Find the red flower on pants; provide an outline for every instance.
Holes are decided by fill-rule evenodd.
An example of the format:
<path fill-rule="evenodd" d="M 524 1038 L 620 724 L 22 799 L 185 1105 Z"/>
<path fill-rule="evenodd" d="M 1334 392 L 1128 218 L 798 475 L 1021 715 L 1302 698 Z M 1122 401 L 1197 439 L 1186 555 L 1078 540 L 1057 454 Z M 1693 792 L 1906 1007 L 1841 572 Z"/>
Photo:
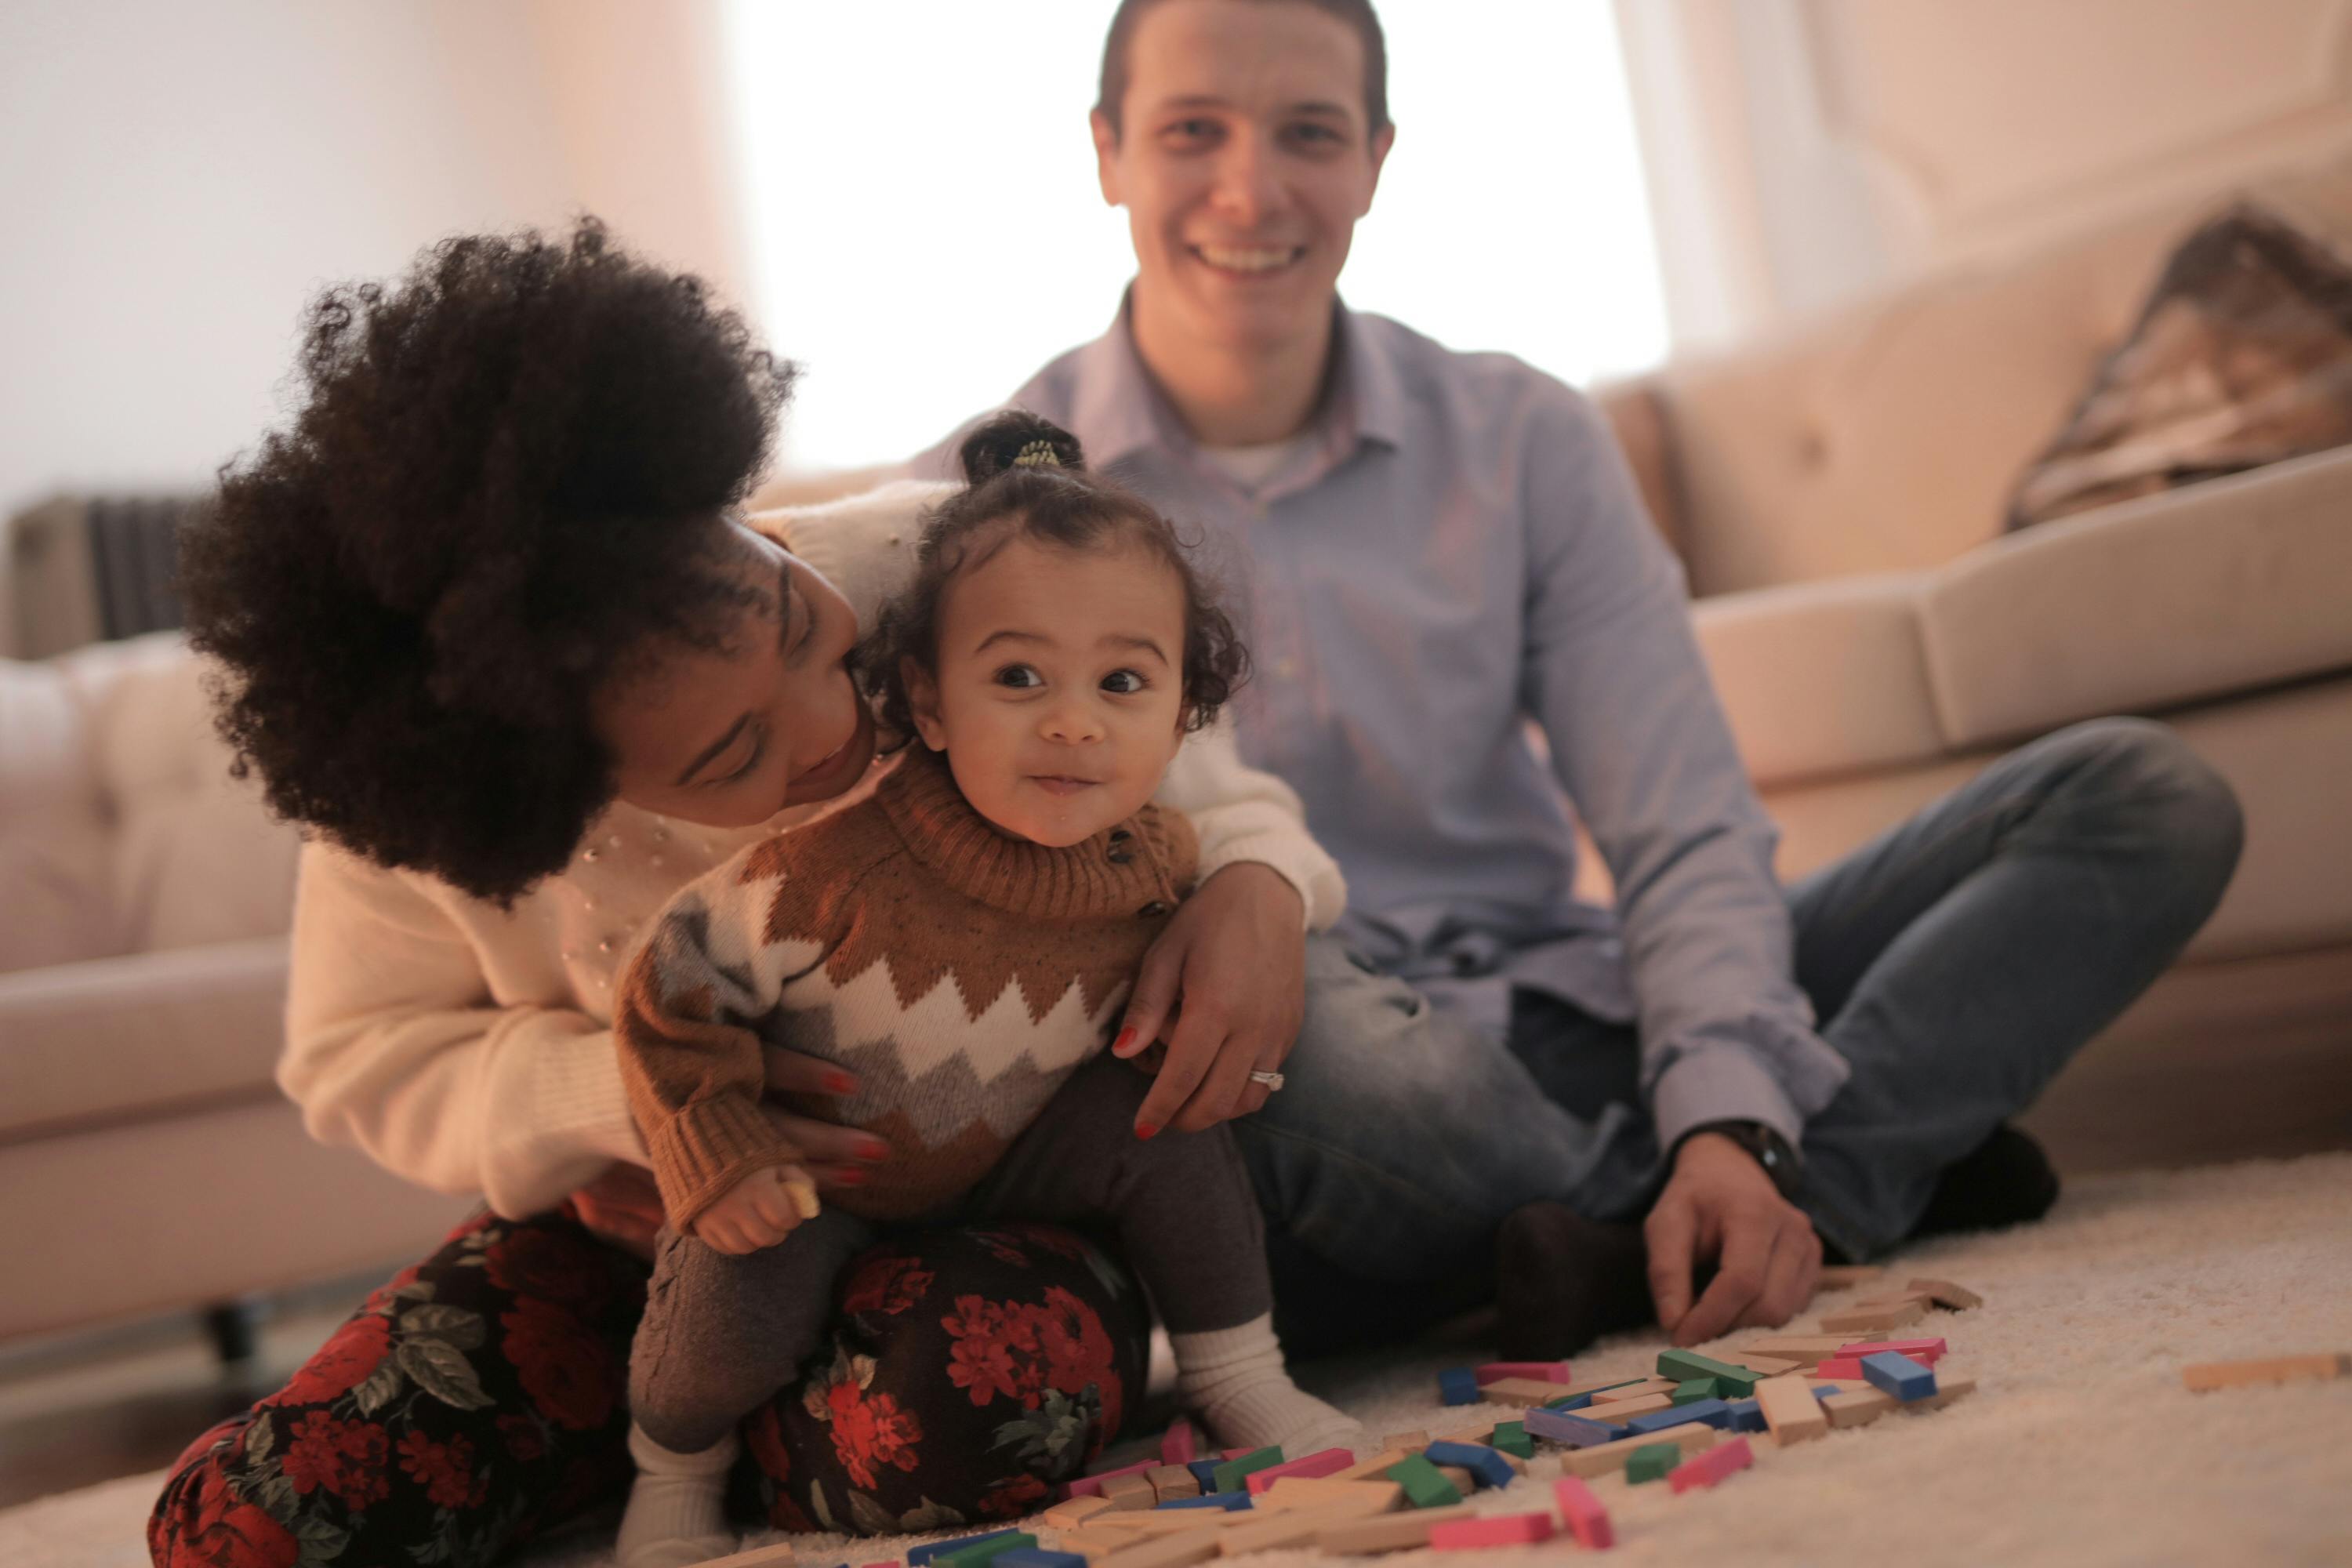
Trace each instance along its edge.
<path fill-rule="evenodd" d="M 572 1314 L 545 1300 L 526 1297 L 520 1299 L 499 1320 L 506 1331 L 501 1348 L 539 1411 L 559 1426 L 574 1430 L 593 1430 L 606 1424 L 616 1402 L 613 1367 L 604 1345 Z"/>
<path fill-rule="evenodd" d="M 400 1446 L 402 1470 L 425 1488 L 428 1500 L 439 1507 L 453 1509 L 480 1505 L 486 1495 L 487 1484 L 477 1480 L 472 1470 L 472 1444 L 463 1434 L 454 1435 L 447 1444 L 436 1443 L 424 1432 L 412 1430 L 403 1437 Z"/>
<path fill-rule="evenodd" d="M 581 1237 L 533 1226 L 513 1229 L 487 1247 L 484 1267 L 492 1283 L 518 1296 L 539 1298 L 563 1304 L 584 1315 L 601 1309 L 608 1296 L 609 1278 L 600 1260 Z"/>
<path fill-rule="evenodd" d="M 743 1433 L 747 1452 L 768 1482 L 769 1525 L 773 1528 L 799 1533 L 814 1532 L 815 1527 L 787 1490 L 793 1470 L 791 1454 L 785 1445 L 778 1402 L 772 1401 L 754 1415 Z"/>
<path fill-rule="evenodd" d="M 294 1426 L 283 1462 L 283 1471 L 299 1495 L 324 1488 L 355 1512 L 389 1496 L 389 1481 L 384 1472 L 389 1453 L 388 1436 L 379 1424 L 341 1421 L 323 1411 L 311 1411 Z"/>
<path fill-rule="evenodd" d="M 1038 1409 L 1047 1388 L 1074 1395 L 1092 1383 L 1102 1392 L 1106 1430 L 1118 1429 L 1119 1392 L 1113 1346 L 1100 1317 L 1079 1298 L 1061 1287 L 1049 1287 L 1044 1305 L 988 1302 L 976 1296 L 958 1297 L 955 1311 L 940 1321 L 955 1340 L 950 1352 L 950 1382 L 967 1390 L 975 1406 L 1000 1395 L 1019 1400 L 1026 1409 Z"/>
<path fill-rule="evenodd" d="M 969 1392 L 972 1405 L 983 1405 L 995 1396 L 1017 1397 L 1027 1373 L 1024 1352 L 1034 1348 L 1034 1339 L 1016 1309 L 987 1301 L 977 1296 L 957 1297 L 954 1311 L 941 1320 L 942 1326 L 956 1339 L 950 1351 L 949 1374 L 951 1384 Z"/>
<path fill-rule="evenodd" d="M 852 1278 L 841 1302 L 845 1312 L 879 1311 L 894 1316 L 917 1304 L 934 1280 L 934 1272 L 919 1268 L 919 1259 L 903 1256 L 887 1255 L 867 1259 Z"/>
<path fill-rule="evenodd" d="M 1119 1381 L 1117 1374 L 1115 1348 L 1099 1316 L 1083 1300 L 1060 1286 L 1047 1288 L 1045 1307 L 1035 1310 L 1035 1333 L 1047 1360 L 1046 1385 L 1066 1394 L 1076 1394 L 1091 1384 L 1098 1387 L 1103 1396 L 1105 1430 L 1116 1431 L 1119 1421 Z M 1034 1409 L 1039 1401 L 1033 1396 L 1027 1403 Z"/>
<path fill-rule="evenodd" d="M 1032 1511 L 1034 1507 L 1047 1492 L 1046 1483 L 1034 1476 L 1024 1475 L 1005 1483 L 984 1496 L 977 1505 L 977 1510 L 982 1517 L 989 1519 L 1010 1519 L 1022 1517 Z"/>
<path fill-rule="evenodd" d="M 893 1396 L 878 1394 L 869 1398 L 854 1380 L 845 1378 L 831 1384 L 826 1394 L 832 1439 L 838 1458 L 856 1486 L 869 1491 L 877 1486 L 876 1465 L 892 1466 L 904 1472 L 913 1472 L 919 1461 L 916 1446 L 921 1439 L 921 1426 L 913 1413 L 901 1410 Z"/>
<path fill-rule="evenodd" d="M 390 1350 L 391 1327 L 386 1319 L 369 1312 L 350 1320 L 299 1369 L 286 1387 L 260 1402 L 266 1405 L 322 1405 L 331 1403 L 372 1375 Z"/>
<path fill-rule="evenodd" d="M 529 1462 L 543 1457 L 547 1451 L 545 1436 L 538 1421 L 527 1414 L 510 1413 L 499 1415 L 496 1424 L 509 1454 L 516 1460 Z"/>
<path fill-rule="evenodd" d="M 208 1463 L 200 1471 L 195 1496 L 173 1500 L 171 1510 L 159 1512 L 150 1522 L 151 1554 L 162 1568 L 287 1568 L 299 1556 L 299 1542 L 259 1507 L 237 1498 L 219 1466 Z M 170 1516 L 174 1512 L 187 1520 L 183 1525 Z"/>

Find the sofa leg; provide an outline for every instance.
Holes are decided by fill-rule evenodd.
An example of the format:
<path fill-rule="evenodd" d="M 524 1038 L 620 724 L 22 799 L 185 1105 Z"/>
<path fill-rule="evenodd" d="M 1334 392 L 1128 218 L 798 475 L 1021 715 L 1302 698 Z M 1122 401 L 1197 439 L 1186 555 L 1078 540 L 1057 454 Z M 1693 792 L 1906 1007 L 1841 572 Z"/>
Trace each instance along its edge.
<path fill-rule="evenodd" d="M 202 1315 L 205 1328 L 223 1367 L 235 1367 L 252 1360 L 257 1351 L 257 1333 L 268 1314 L 262 1297 L 247 1296 L 206 1307 Z"/>

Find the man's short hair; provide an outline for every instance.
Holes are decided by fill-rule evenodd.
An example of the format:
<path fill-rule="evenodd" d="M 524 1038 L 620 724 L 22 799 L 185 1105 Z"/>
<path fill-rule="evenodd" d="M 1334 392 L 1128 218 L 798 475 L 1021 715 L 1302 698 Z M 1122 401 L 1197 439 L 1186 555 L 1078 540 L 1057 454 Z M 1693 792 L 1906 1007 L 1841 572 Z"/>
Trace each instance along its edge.
<path fill-rule="evenodd" d="M 1369 133 L 1376 134 L 1390 124 L 1386 90 L 1386 59 L 1384 34 L 1370 0 L 1278 0 L 1282 3 L 1307 5 L 1341 21 L 1356 31 L 1361 42 L 1364 58 L 1363 97 Z M 1120 0 L 1107 34 L 1102 58 L 1096 110 L 1106 117 L 1115 131 L 1123 133 L 1122 109 L 1130 77 L 1129 61 L 1133 35 L 1147 12 L 1165 0 Z"/>

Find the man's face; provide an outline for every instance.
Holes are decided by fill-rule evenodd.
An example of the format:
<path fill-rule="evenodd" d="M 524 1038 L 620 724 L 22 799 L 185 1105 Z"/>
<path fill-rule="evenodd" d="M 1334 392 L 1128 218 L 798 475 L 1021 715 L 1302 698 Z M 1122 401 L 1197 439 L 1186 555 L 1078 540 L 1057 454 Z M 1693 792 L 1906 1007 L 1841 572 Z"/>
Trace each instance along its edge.
<path fill-rule="evenodd" d="M 1318 329 L 1329 310 L 1357 220 L 1368 212 L 1393 129 L 1369 133 L 1364 101 L 1362 41 L 1346 23 L 1309 5 L 1251 0 L 1168 0 L 1147 12 L 1129 42 L 1129 81 L 1118 131 L 1098 112 L 1093 125 L 1104 197 L 1129 209 L 1141 295 L 1187 336 L 1224 348 L 1268 348 Z"/>

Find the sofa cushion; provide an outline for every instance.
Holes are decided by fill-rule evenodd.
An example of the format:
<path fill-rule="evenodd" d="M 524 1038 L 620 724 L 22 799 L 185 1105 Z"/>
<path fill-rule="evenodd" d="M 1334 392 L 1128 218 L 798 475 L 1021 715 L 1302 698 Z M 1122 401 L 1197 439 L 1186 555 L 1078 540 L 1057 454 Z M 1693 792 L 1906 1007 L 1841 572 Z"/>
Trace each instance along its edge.
<path fill-rule="evenodd" d="M 1754 591 L 1700 601 L 1693 609 L 1697 637 L 1748 773 L 1760 786 L 1937 759 L 1944 753 L 1917 625 L 1921 579 L 1911 574 L 1885 574 Z"/>
<path fill-rule="evenodd" d="M 1947 746 L 1958 751 L 2034 733 L 2098 713 L 2158 712 L 2205 699 L 2352 667 L 2352 449 L 2343 449 L 2107 508 L 2010 537 L 1936 574 L 1921 605 L 1927 665 Z"/>

